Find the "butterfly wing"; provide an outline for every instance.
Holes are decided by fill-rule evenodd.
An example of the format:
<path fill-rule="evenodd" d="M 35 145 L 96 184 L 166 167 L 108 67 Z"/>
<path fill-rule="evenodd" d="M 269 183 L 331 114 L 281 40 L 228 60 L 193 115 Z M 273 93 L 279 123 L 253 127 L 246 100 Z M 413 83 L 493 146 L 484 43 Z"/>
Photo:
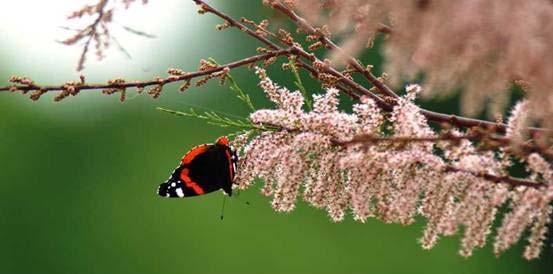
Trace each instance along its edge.
<path fill-rule="evenodd" d="M 185 197 L 201 195 L 215 191 L 222 188 L 227 193 L 231 196 L 232 190 L 232 180 L 234 172 L 231 157 L 232 154 L 228 146 L 217 143 L 215 144 L 207 144 L 198 146 L 189 151 L 182 159 L 181 163 L 173 172 L 167 181 L 161 184 L 158 189 L 158 195 L 165 197 Z"/>
<path fill-rule="evenodd" d="M 185 166 L 179 165 L 172 173 L 167 181 L 159 185 L 157 192 L 159 196 L 170 198 L 181 198 L 191 196 L 195 196 L 200 195 L 205 193 L 203 189 L 197 187 L 189 184 L 188 187 L 181 178 L 181 174 Z"/>
<path fill-rule="evenodd" d="M 234 182 L 234 179 L 238 160 L 236 152 L 230 145 L 229 139 L 225 136 L 224 136 L 217 139 L 215 145 L 220 152 L 219 153 L 217 161 L 221 176 L 220 181 L 221 186 L 226 193 L 230 196 L 232 196 L 232 186 Z"/>

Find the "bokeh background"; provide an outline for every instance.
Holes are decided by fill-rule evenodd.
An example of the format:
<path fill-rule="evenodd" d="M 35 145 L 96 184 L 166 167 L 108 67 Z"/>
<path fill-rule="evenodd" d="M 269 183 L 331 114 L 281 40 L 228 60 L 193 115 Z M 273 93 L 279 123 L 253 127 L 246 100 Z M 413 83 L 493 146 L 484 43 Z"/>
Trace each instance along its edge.
<path fill-rule="evenodd" d="M 540 260 L 528 262 L 521 258 L 523 242 L 496 259 L 489 245 L 468 258 L 458 256 L 459 237 L 444 238 L 430 251 L 424 251 L 416 241 L 422 234 L 423 221 L 408 227 L 385 224 L 370 219 L 366 224 L 355 223 L 350 217 L 342 223 L 332 223 L 323 211 L 311 208 L 300 202 L 296 210 L 289 214 L 278 214 L 271 210 L 269 199 L 260 195 L 258 186 L 242 192 L 239 197 L 227 200 L 224 221 L 219 219 L 223 195 L 218 193 L 187 199 L 163 199 L 155 195 L 156 186 L 166 179 L 183 154 L 194 145 L 211 141 L 234 130 L 207 125 L 201 121 L 174 116 L 155 110 L 157 105 L 182 111 L 191 107 L 208 109 L 243 117 L 248 115 L 247 108 L 236 99 L 227 88 L 212 83 L 202 88 L 193 88 L 183 94 L 176 92 L 177 86 L 167 86 L 161 98 L 154 100 L 146 96 L 129 95 L 130 99 L 122 105 L 117 98 L 91 91 L 55 104 L 49 94 L 36 103 L 18 94 L 0 93 L 0 273 L 354 273 L 553 273 L 553 253 L 549 244 Z M 259 44 L 236 30 L 217 32 L 213 26 L 221 21 L 211 15 L 199 16 L 190 0 L 153 1 L 144 8 L 138 4 L 127 12 L 118 14 L 112 31 L 131 54 L 132 60 L 113 49 L 102 63 L 89 57 L 84 73 L 90 82 L 101 81 L 120 76 L 130 79 L 148 79 L 156 75 L 164 75 L 169 66 L 194 71 L 200 58 L 213 57 L 221 63 L 232 61 L 252 54 Z M 0 77 L 3 86 L 12 74 L 29 76 L 39 83 L 52 84 L 79 78 L 74 70 L 81 48 L 69 48 L 55 42 L 69 34 L 57 26 L 68 25 L 62 17 L 87 1 L 22 1 L 3 1 L 0 14 Z M 210 3 L 236 17 L 244 16 L 257 20 L 269 17 L 281 22 L 277 15 L 254 0 L 217 0 Z M 250 95 L 258 107 L 270 106 L 256 86 L 256 78 L 250 70 L 238 69 L 232 75 Z M 456 98 L 422 103 L 432 109 L 454 113 L 458 111 Z M 275 66 L 270 70 L 273 78 L 284 85 L 292 85 L 292 76 Z M 155 39 L 137 37 L 122 30 L 121 25 L 127 25 L 155 34 Z M 363 56 L 364 62 L 380 65 L 379 49 L 370 49 Z M 311 91 L 319 91 L 317 85 L 303 77 Z M 342 106 L 348 108 L 347 99 Z"/>

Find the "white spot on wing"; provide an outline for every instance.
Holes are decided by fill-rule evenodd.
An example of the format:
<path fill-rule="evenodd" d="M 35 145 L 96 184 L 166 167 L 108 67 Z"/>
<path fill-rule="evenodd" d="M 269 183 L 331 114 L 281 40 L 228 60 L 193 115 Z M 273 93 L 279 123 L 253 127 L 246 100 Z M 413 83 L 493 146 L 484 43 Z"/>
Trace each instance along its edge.
<path fill-rule="evenodd" d="M 177 197 L 182 197 L 180 198 L 184 197 L 184 194 L 182 188 L 178 188 L 177 190 L 176 188 L 176 194 L 179 196 Z"/>

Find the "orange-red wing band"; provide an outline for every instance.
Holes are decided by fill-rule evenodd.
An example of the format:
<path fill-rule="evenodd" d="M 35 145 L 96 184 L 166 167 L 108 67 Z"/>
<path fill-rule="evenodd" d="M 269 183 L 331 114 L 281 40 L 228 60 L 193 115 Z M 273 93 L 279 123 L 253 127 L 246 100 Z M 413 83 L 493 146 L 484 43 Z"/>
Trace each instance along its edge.
<path fill-rule="evenodd" d="M 229 139 L 225 136 L 221 136 L 223 137 L 218 138 L 216 142 L 218 144 L 222 145 L 229 146 Z"/>
<path fill-rule="evenodd" d="M 233 173 L 233 169 L 232 158 L 228 149 L 225 150 L 226 154 L 229 164 L 229 174 L 232 181 L 233 176 L 234 177 Z"/>
<path fill-rule="evenodd" d="M 203 153 L 207 151 L 208 147 L 207 145 L 202 145 L 198 146 L 189 151 L 182 159 L 181 163 L 184 164 L 190 164 L 194 158 Z"/>
<path fill-rule="evenodd" d="M 205 193 L 205 192 L 202 187 L 201 187 L 189 177 L 189 170 L 188 168 L 184 168 L 181 172 L 180 177 L 182 181 L 184 181 L 186 187 L 191 188 L 196 194 L 200 195 Z"/>

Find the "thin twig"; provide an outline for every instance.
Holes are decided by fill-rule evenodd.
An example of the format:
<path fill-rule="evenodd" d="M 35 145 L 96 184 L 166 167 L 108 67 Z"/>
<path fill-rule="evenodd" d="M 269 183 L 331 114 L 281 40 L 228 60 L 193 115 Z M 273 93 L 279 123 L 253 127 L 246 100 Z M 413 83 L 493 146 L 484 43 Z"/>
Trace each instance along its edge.
<path fill-rule="evenodd" d="M 454 135 L 448 132 L 435 136 L 422 137 L 404 136 L 389 136 L 359 135 L 348 141 L 338 142 L 339 145 L 347 146 L 357 144 L 368 144 L 385 142 L 396 143 L 428 142 L 435 143 L 441 141 L 457 142 L 463 140 L 477 141 L 481 143 L 483 148 L 490 149 L 505 148 L 508 152 L 514 149 L 513 153 L 526 156 L 532 153 L 538 153 L 546 159 L 553 161 L 553 151 L 548 148 L 542 148 L 532 142 L 519 143 L 513 143 L 509 138 L 502 136 L 480 129 L 474 129 L 463 135 Z"/>
<path fill-rule="evenodd" d="M 473 176 L 485 179 L 494 183 L 504 183 L 514 187 L 523 186 L 535 188 L 542 188 L 548 186 L 548 184 L 527 179 L 510 176 L 499 176 L 481 172 L 477 172 L 458 168 L 451 165 L 446 164 L 443 168 L 445 172 L 460 172 L 469 174 Z M 453 136 L 445 133 L 443 136 L 429 137 L 382 137 L 367 135 L 362 135 L 352 139 L 355 140 L 371 140 L 367 143 L 392 142 L 404 143 L 408 141 L 420 142 L 441 141 L 458 141 L 472 138 L 470 132 L 469 134 L 458 136 Z M 302 131 L 296 128 L 285 128 L 281 126 L 272 124 L 262 124 L 270 130 L 284 130 L 284 131 L 297 133 Z M 345 141 L 331 140 L 332 144 L 339 147 L 345 148 L 357 142 L 355 141 Z"/>
<path fill-rule="evenodd" d="M 341 141 L 333 141 L 334 144 L 339 146 L 346 147 L 353 144 L 362 143 L 369 145 L 374 143 L 387 142 L 403 144 L 409 142 L 409 143 L 416 142 L 456 141 L 467 140 L 471 140 L 480 134 L 472 134 L 470 133 L 465 135 L 456 136 L 448 134 L 432 137 L 410 137 L 408 136 L 404 137 L 400 136 L 396 137 L 389 137 L 365 135 L 359 136 L 354 138 L 350 141 L 343 142 Z M 495 183 L 505 183 L 510 185 L 511 187 L 524 186 L 535 188 L 541 188 L 547 186 L 547 184 L 542 183 L 531 180 L 508 176 L 498 176 L 486 173 L 478 172 L 457 168 L 451 165 L 446 165 L 443 171 L 450 172 L 458 172 L 467 173 L 473 176 L 485 179 Z"/>
<path fill-rule="evenodd" d="M 207 121 L 207 123 L 221 127 L 233 127 L 242 129 L 255 130 L 268 130 L 267 128 L 260 125 L 255 125 L 251 123 L 247 120 L 233 120 L 229 118 L 214 111 L 207 111 L 202 113 L 198 113 L 195 109 L 191 108 L 189 112 L 178 111 L 165 108 L 161 107 L 158 107 L 155 109 L 165 112 L 179 116 L 190 117 L 199 119 Z"/>
<path fill-rule="evenodd" d="M 319 37 L 319 41 L 323 43 L 328 49 L 334 50 L 338 52 L 346 58 L 348 64 L 352 66 L 356 70 L 362 74 L 369 82 L 375 86 L 382 92 L 386 95 L 391 97 L 398 98 L 399 96 L 391 89 L 385 85 L 375 76 L 368 70 L 364 67 L 361 64 L 357 59 L 351 56 L 338 46 L 330 39 L 323 33 L 310 24 L 309 25 L 308 21 L 297 14 L 292 10 L 283 4 L 278 1 L 273 1 L 271 4 L 273 8 L 281 12 L 286 15 L 301 29 L 312 35 L 316 35 Z"/>
<path fill-rule="evenodd" d="M 84 64 L 86 59 L 86 54 L 88 53 L 91 42 L 94 40 L 97 34 L 97 30 L 100 24 L 104 19 L 105 14 L 106 16 L 105 7 L 107 6 L 108 0 L 100 0 L 94 7 L 97 14 L 95 19 L 92 23 L 82 30 L 73 36 L 61 42 L 66 45 L 72 45 L 76 43 L 82 39 L 88 37 L 85 42 L 79 58 L 78 63 L 76 70 L 80 71 L 84 68 Z M 83 14 L 78 14 L 80 15 L 75 17 L 79 17 Z"/>
<path fill-rule="evenodd" d="M 147 86 L 162 85 L 170 83 L 177 82 L 208 75 L 225 70 L 226 68 L 230 69 L 251 64 L 279 56 L 283 56 L 291 54 L 292 48 L 273 51 L 263 54 L 256 55 L 233 62 L 218 66 L 212 69 L 190 72 L 180 76 L 171 76 L 154 80 L 107 84 L 83 84 L 78 86 L 79 90 L 87 90 L 116 89 L 138 87 L 142 88 Z M 0 87 L 0 91 L 20 91 L 24 92 L 38 90 L 45 91 L 60 91 L 64 89 L 62 85 L 43 86 L 34 84 L 30 85 L 16 85 Z"/>
<path fill-rule="evenodd" d="M 208 12 L 218 16 L 226 21 L 230 26 L 235 27 L 265 44 L 271 48 L 271 49 L 276 50 L 280 48 L 277 44 L 264 37 L 259 35 L 254 31 L 253 31 L 243 24 L 222 12 L 214 8 L 201 0 L 193 0 L 200 8 L 200 12 Z"/>
<path fill-rule="evenodd" d="M 202 13 L 206 12 L 211 13 L 221 18 L 227 22 L 229 26 L 234 27 L 254 38 L 258 40 L 265 45 L 271 49 L 275 50 L 279 50 L 283 48 L 277 44 L 255 32 L 242 23 L 237 20 L 214 8 L 205 2 L 201 0 L 192 0 L 199 6 Z M 312 66 L 301 60 L 298 60 L 298 65 L 311 73 L 315 78 L 319 73 Z M 349 96 L 355 100 L 357 100 L 361 97 L 353 92 L 350 92 L 350 88 L 346 86 L 342 87 L 340 86 L 341 90 L 345 92 Z M 382 101 L 378 98 L 372 97 L 373 99 Z M 303 51 L 305 54 L 310 55 L 304 51 Z M 343 79 L 346 78 L 342 75 Z M 350 84 L 353 82 L 352 80 Z M 369 91 L 365 89 L 365 91 Z"/>
<path fill-rule="evenodd" d="M 447 172 L 456 172 L 467 173 L 473 176 L 485 179 L 485 180 L 490 181 L 496 183 L 505 183 L 513 187 L 524 186 L 534 188 L 543 188 L 548 185 L 544 183 L 539 183 L 531 180 L 525 179 L 509 176 L 498 176 L 486 173 L 476 172 L 468 170 L 462 169 L 457 168 L 450 165 L 447 165 L 444 170 Z"/>
<path fill-rule="evenodd" d="M 291 70 L 293 74 L 295 79 L 294 83 L 298 89 L 299 89 L 303 96 L 307 107 L 310 111 L 312 108 L 312 103 L 309 97 L 306 89 L 304 85 L 296 65 L 296 61 L 292 58 L 289 62 L 290 70 Z"/>
<path fill-rule="evenodd" d="M 368 144 L 385 142 L 402 143 L 428 142 L 449 141 L 453 142 L 463 140 L 473 140 L 476 135 L 466 134 L 468 135 L 461 135 L 457 136 L 451 135 L 443 135 L 427 137 L 398 136 L 384 136 L 364 135 L 360 135 L 355 137 L 348 141 L 338 142 L 337 144 L 344 146 L 348 146 L 356 144 Z"/>

